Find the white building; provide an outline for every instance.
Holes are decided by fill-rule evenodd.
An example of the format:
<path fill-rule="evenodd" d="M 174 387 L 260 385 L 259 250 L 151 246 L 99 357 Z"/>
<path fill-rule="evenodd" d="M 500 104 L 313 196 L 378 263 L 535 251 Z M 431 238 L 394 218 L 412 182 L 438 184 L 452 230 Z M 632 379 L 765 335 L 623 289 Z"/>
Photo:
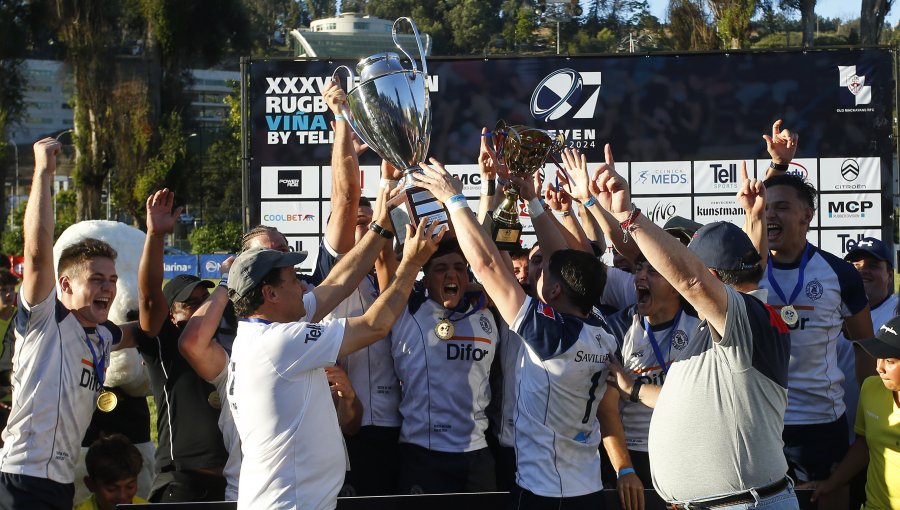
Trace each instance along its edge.
<path fill-rule="evenodd" d="M 290 45 L 295 56 L 311 58 L 361 58 L 388 51 L 398 52 L 392 37 L 393 21 L 373 17 L 356 13 L 344 13 L 336 17 L 312 21 L 309 29 L 303 28 L 292 30 L 290 34 Z M 418 49 L 414 34 L 401 34 L 397 36 L 404 49 L 414 58 L 419 58 Z M 432 39 L 429 35 L 420 33 L 426 56 L 431 54 Z M 410 24 L 404 22 L 398 26 L 403 30 L 407 30 Z"/>

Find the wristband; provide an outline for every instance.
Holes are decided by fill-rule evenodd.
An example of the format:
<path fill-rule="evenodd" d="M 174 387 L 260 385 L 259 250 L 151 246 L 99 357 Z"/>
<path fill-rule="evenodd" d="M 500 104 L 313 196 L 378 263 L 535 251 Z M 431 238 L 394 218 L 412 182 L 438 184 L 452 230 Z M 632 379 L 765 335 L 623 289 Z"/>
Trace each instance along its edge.
<path fill-rule="evenodd" d="M 396 187 L 399 183 L 399 180 L 396 180 L 381 178 L 379 182 L 379 188 L 387 188 L 385 187 L 392 189 Z"/>
<path fill-rule="evenodd" d="M 336 114 L 334 115 L 334 119 L 337 123 L 337 121 L 346 121 L 346 117 L 344 115 L 340 114 Z"/>
<path fill-rule="evenodd" d="M 628 218 L 624 221 L 620 223 L 620 227 L 623 233 L 623 243 L 627 243 L 628 238 L 630 233 L 636 228 L 636 221 L 641 212 L 642 211 L 632 203 L 632 207 L 631 212 Z"/>
<path fill-rule="evenodd" d="M 374 221 L 370 223 L 369 228 L 372 231 L 386 239 L 390 240 L 394 238 L 394 233 L 382 227 Z"/>
<path fill-rule="evenodd" d="M 638 379 L 634 384 L 629 396 L 629 400 L 634 403 L 639 403 L 639 397 L 640 389 L 644 382 Z"/>
<path fill-rule="evenodd" d="M 227 288 L 228 280 L 228 272 L 221 274 L 220 280 L 218 284 L 220 286 Z"/>
<path fill-rule="evenodd" d="M 582 204 L 585 207 L 590 207 L 596 204 L 598 202 L 597 201 L 594 196 L 592 196 Z"/>
<path fill-rule="evenodd" d="M 496 179 L 487 179 L 481 181 L 481 195 L 486 196 L 493 196 L 496 191 Z"/>
<path fill-rule="evenodd" d="M 468 204 L 465 196 L 461 194 L 456 195 L 452 196 L 445 202 L 445 207 L 449 213 L 459 209 L 468 208 Z"/>
<path fill-rule="evenodd" d="M 555 214 L 557 218 L 564 218 L 572 215 L 571 209 L 567 211 L 556 212 L 553 214 Z"/>
<path fill-rule="evenodd" d="M 769 166 L 772 169 L 777 171 L 781 171 L 783 172 L 788 170 L 789 168 L 789 164 L 779 164 L 772 161 Z"/>
<path fill-rule="evenodd" d="M 545 211 L 544 207 L 541 201 L 536 198 L 533 198 L 528 201 L 528 208 L 529 216 L 533 219 L 535 219 L 544 213 Z"/>
<path fill-rule="evenodd" d="M 635 473 L 635 469 L 631 467 L 627 467 L 620 470 L 617 475 L 617 478 L 621 478 L 626 475 Z"/>

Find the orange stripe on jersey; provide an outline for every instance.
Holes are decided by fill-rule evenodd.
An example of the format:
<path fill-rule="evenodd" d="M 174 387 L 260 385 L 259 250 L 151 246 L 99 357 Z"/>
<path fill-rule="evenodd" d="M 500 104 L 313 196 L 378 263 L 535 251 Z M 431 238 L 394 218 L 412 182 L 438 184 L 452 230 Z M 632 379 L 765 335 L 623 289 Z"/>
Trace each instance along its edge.
<path fill-rule="evenodd" d="M 641 374 L 653 371 L 661 370 L 661 366 L 657 365 L 655 366 L 649 367 L 641 369 L 635 369 L 631 371 L 636 374 Z"/>
<path fill-rule="evenodd" d="M 92 361 L 82 358 L 81 362 L 86 365 L 92 368 L 94 367 L 94 365 Z"/>
<path fill-rule="evenodd" d="M 491 340 L 486 338 L 476 337 L 472 337 L 454 336 L 446 341 L 466 341 L 481 342 L 489 344 L 492 344 Z"/>
<path fill-rule="evenodd" d="M 815 310 L 815 307 L 810 305 L 793 305 L 795 309 L 800 310 L 811 310 L 809 311 Z M 768 305 L 780 310 L 782 308 L 788 305 Z"/>

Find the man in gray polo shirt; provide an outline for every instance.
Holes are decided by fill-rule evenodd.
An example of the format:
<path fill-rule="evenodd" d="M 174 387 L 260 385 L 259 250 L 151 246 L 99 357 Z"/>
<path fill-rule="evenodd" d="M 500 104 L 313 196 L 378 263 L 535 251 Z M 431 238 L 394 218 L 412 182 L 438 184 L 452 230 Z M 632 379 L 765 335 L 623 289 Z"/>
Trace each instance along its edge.
<path fill-rule="evenodd" d="M 790 345 L 789 330 L 776 311 L 745 292 L 755 289 L 762 272 L 759 255 L 747 235 L 735 225 L 723 221 L 701 227 L 687 248 L 644 216 L 632 204 L 626 181 L 614 171 L 610 155 L 607 165 L 601 165 L 598 181 L 598 202 L 616 218 L 629 242 L 635 242 L 646 258 L 697 311 L 703 320 L 699 331 L 684 348 L 689 354 L 682 360 L 672 364 L 663 387 L 635 382 L 621 372 L 616 375 L 620 389 L 632 399 L 655 408 L 651 421 L 648 444 L 654 485 L 658 493 L 675 508 L 705 508 L 752 504 L 755 508 L 778 509 L 799 508 L 789 479 L 781 441 L 784 413 L 787 403 L 787 373 Z"/>

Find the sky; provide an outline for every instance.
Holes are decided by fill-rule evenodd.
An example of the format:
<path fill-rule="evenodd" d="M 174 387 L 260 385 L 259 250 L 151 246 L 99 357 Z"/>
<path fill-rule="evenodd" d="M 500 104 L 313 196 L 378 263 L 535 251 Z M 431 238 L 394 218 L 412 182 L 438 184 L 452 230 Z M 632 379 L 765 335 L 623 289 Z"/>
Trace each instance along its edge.
<path fill-rule="evenodd" d="M 829 18 L 854 19 L 860 16 L 861 0 L 817 0 L 816 7 L 816 13 L 823 17 Z M 661 20 L 665 18 L 665 12 L 669 2 L 668 0 L 649 0 L 651 9 L 651 13 Z M 887 15 L 886 20 L 891 26 L 895 26 L 900 18 L 900 5 L 895 5 Z"/>

